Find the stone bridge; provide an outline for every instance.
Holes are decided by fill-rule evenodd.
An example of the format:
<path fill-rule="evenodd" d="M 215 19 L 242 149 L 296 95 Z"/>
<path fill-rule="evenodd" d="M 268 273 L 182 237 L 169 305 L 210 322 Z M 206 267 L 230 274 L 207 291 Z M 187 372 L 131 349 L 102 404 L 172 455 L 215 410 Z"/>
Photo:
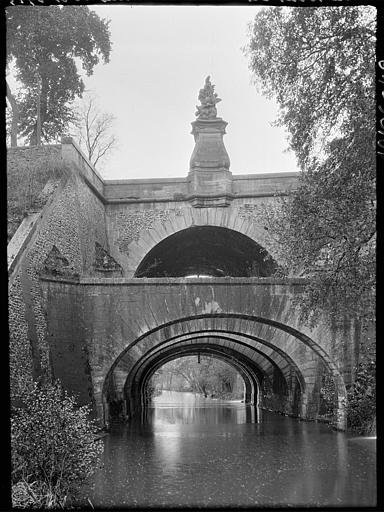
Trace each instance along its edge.
<path fill-rule="evenodd" d="M 275 411 L 308 419 L 322 418 L 328 405 L 323 389 L 333 389 L 333 425 L 345 429 L 346 387 L 351 384 L 361 335 L 358 323 L 349 317 L 332 326 L 323 320 L 313 329 L 301 322 L 293 299 L 304 292 L 305 280 L 294 276 L 283 280 L 272 276 L 279 263 L 265 228 L 264 210 L 297 184 L 297 173 L 232 175 L 223 141 L 226 123 L 213 112 L 206 117 L 201 114 L 192 124 L 195 144 L 187 177 L 169 179 L 103 180 L 70 138 L 63 138 L 61 145 L 10 149 L 8 153 L 8 172 L 19 169 L 29 161 L 45 163 L 44 158 L 54 159 L 63 172 L 54 175 L 43 191 L 42 207 L 26 216 L 8 246 L 10 351 L 12 387 L 21 393 L 24 380 L 48 372 L 79 398 L 79 403 L 91 403 L 101 423 L 109 423 L 117 403 L 121 414 L 129 418 L 139 411 L 145 401 L 145 388 L 153 373 L 166 362 L 184 355 L 210 354 L 233 365 L 243 378 L 247 402 Z"/>

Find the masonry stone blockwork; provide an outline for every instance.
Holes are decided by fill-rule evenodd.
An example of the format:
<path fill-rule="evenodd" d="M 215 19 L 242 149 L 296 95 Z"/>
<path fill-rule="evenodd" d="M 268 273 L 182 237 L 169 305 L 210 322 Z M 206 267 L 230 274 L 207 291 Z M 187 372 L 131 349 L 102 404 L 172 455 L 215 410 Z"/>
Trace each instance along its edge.
<path fill-rule="evenodd" d="M 297 173 L 232 175 L 223 141 L 226 123 L 210 109 L 210 117 L 197 119 L 193 125 L 196 148 L 191 158 L 189 175 L 184 178 L 141 180 L 103 180 L 71 139 L 65 138 L 53 149 L 58 166 L 67 170 L 49 178 L 51 185 L 49 196 L 35 211 L 28 212 L 8 245 L 10 347 L 12 395 L 17 398 L 31 379 L 37 379 L 43 373 L 59 379 L 69 391 L 76 394 L 79 403 L 91 403 L 101 423 L 111 422 L 111 403 L 119 404 L 121 416 L 130 417 L 139 411 L 145 400 L 145 387 L 154 371 L 167 361 L 183 355 L 209 353 L 234 365 L 244 379 L 246 401 L 269 409 L 310 419 L 319 418 L 322 408 L 322 386 L 325 378 L 333 381 L 335 390 L 335 425 L 345 429 L 346 386 L 351 384 L 361 336 L 358 323 L 348 317 L 341 324 L 329 326 L 325 321 L 312 329 L 302 323 L 293 304 L 295 297 L 303 292 L 304 280 L 293 276 L 285 280 L 274 278 L 269 269 L 278 264 L 263 221 L 263 210 L 297 184 Z M 44 166 L 39 156 L 42 148 L 20 148 L 9 151 L 9 174 L 25 165 L 26 156 Z M 266 254 L 273 265 L 262 268 Z"/>

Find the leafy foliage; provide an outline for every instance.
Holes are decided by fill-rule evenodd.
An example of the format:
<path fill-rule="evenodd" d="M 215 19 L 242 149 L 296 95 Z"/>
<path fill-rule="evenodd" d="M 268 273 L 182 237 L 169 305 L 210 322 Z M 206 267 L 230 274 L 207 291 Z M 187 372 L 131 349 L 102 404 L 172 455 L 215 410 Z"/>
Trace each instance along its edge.
<path fill-rule="evenodd" d="M 348 400 L 347 417 L 348 427 L 360 434 L 370 434 L 375 433 L 376 427 L 376 367 L 374 347 L 371 347 L 362 355 L 361 360 L 357 368 L 355 380 L 353 385 L 348 391 Z"/>
<path fill-rule="evenodd" d="M 48 148 L 41 148 L 43 154 L 37 156 L 33 159 L 26 160 L 26 165 L 19 164 L 7 169 L 7 205 L 8 227 L 8 241 L 10 240 L 26 215 L 31 212 L 41 210 L 44 206 L 62 177 L 69 174 L 71 171 L 65 164 L 54 155 L 50 155 Z"/>
<path fill-rule="evenodd" d="M 70 104 L 77 96 L 81 96 L 84 89 L 84 84 L 78 72 L 76 61 L 80 61 L 88 76 L 92 74 L 94 68 L 101 59 L 108 63 L 111 48 L 110 35 L 107 21 L 101 19 L 86 6 L 69 6 L 16 6 L 8 7 L 6 11 L 7 23 L 7 63 L 14 63 L 16 70 L 16 77 L 22 86 L 22 91 L 18 100 L 20 111 L 19 131 L 21 135 L 30 138 L 31 143 L 35 144 L 38 133 L 38 109 L 42 136 L 48 143 L 62 133 L 73 117 Z"/>
<path fill-rule="evenodd" d="M 44 508 L 63 507 L 67 499 L 94 470 L 102 450 L 101 441 L 94 441 L 95 425 L 89 418 L 89 410 L 88 406 L 78 407 L 74 398 L 69 396 L 58 383 L 39 386 L 35 383 L 32 388 L 24 397 L 22 407 L 16 409 L 11 419 L 12 476 L 14 506 L 40 506 Z"/>
<path fill-rule="evenodd" d="M 272 7 L 261 11 L 255 18 L 252 29 L 251 39 L 247 51 L 250 58 L 250 67 L 263 93 L 276 99 L 280 107 L 281 117 L 277 124 L 287 127 L 290 137 L 290 146 L 295 152 L 301 165 L 305 166 L 319 141 L 330 142 L 338 131 L 344 136 L 349 135 L 352 141 L 354 129 L 368 129 L 371 135 L 374 130 L 372 123 L 374 117 L 375 11 L 373 7 L 344 6 L 300 9 L 285 7 Z"/>
<path fill-rule="evenodd" d="M 248 49 L 250 65 L 258 85 L 263 93 L 276 99 L 280 107 L 280 120 L 276 123 L 288 129 L 290 148 L 295 152 L 302 170 L 298 188 L 285 199 L 273 210 L 266 210 L 267 227 L 287 274 L 300 275 L 310 278 L 301 302 L 303 317 L 314 323 L 321 312 L 327 312 L 332 318 L 351 313 L 369 321 L 374 317 L 376 228 L 375 219 L 375 88 L 374 84 L 375 46 L 375 9 L 368 6 L 346 6 L 298 9 L 274 7 L 264 9 L 255 17 Z"/>
<path fill-rule="evenodd" d="M 337 403 L 337 393 L 335 383 L 333 377 L 325 373 L 322 377 L 320 392 L 320 409 L 319 414 L 323 416 L 331 416 L 334 414 Z"/>

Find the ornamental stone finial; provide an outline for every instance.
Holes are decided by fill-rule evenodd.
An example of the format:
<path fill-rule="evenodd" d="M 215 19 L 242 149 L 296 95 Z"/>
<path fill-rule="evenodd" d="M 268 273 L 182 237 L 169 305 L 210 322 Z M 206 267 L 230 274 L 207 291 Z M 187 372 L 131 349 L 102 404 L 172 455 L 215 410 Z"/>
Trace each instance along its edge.
<path fill-rule="evenodd" d="M 217 116 L 216 105 L 221 100 L 216 94 L 208 76 L 205 81 L 204 87 L 200 90 L 198 98 L 201 104 L 197 106 L 196 119 L 192 123 L 192 131 L 195 141 L 195 146 L 190 159 L 190 169 L 188 175 L 188 184 L 189 200 L 194 207 L 228 206 L 233 198 L 232 189 L 232 175 L 229 170 L 230 162 L 223 140 L 227 122 Z"/>
<path fill-rule="evenodd" d="M 198 98 L 201 104 L 200 106 L 196 106 L 197 110 L 195 114 L 198 119 L 213 119 L 217 118 L 217 113 L 216 104 L 222 100 L 218 96 L 214 91 L 215 86 L 211 84 L 210 80 L 210 76 L 207 76 L 204 87 L 200 90 Z"/>

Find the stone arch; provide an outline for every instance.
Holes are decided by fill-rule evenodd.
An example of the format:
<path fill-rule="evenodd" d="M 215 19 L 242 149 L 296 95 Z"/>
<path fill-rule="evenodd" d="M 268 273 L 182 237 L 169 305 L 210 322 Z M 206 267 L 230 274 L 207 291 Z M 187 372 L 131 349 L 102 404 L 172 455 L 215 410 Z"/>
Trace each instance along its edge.
<path fill-rule="evenodd" d="M 249 237 L 239 232 L 225 227 L 211 226 L 192 226 L 172 234 L 154 246 L 146 255 L 140 263 L 135 273 L 135 277 L 157 278 L 162 277 L 183 277 L 200 275 L 214 277 L 269 277 L 274 274 L 277 269 L 277 264 L 265 249 Z"/>
<path fill-rule="evenodd" d="M 150 357 L 150 361 L 138 361 L 135 368 L 128 375 L 124 386 L 123 401 L 125 402 L 122 408 L 131 416 L 141 414 L 145 402 L 144 389 L 147 381 L 156 370 L 168 361 L 187 355 L 202 353 L 213 355 L 216 358 L 223 360 L 235 368 L 241 375 L 245 384 L 245 400 L 247 404 L 258 405 L 263 382 L 268 380 L 268 385 L 271 386 L 268 375 L 264 375 L 262 369 L 258 368 L 253 361 L 249 360 L 245 355 L 225 347 L 221 347 L 218 345 L 198 343 L 192 344 L 189 340 L 186 342 L 177 343 L 173 346 L 160 349 L 155 354 Z M 105 400 L 105 409 L 108 409 L 108 400 Z M 105 381 L 108 382 L 108 375 Z"/>
<path fill-rule="evenodd" d="M 242 342 L 247 344 L 250 349 L 256 349 L 271 357 L 272 353 L 279 367 L 286 371 L 289 364 L 295 371 L 299 381 L 301 376 L 304 389 L 301 416 L 306 417 L 311 417 L 311 408 L 315 407 L 311 400 L 316 378 L 316 370 L 320 365 L 331 375 L 335 382 L 337 391 L 337 423 L 340 429 L 345 427 L 344 409 L 346 392 L 343 380 L 336 366 L 323 348 L 311 338 L 299 331 L 289 326 L 273 320 L 254 316 L 228 313 L 199 315 L 173 320 L 147 332 L 126 346 L 115 358 L 105 375 L 103 394 L 104 397 L 107 378 L 125 356 L 129 372 L 136 362 L 150 350 L 161 343 L 166 343 L 176 339 L 185 341 L 189 338 L 200 335 L 205 337 L 220 336 L 229 336 L 234 343 Z"/>
<path fill-rule="evenodd" d="M 231 348 L 240 354 L 249 357 L 253 364 L 257 364 L 268 378 L 272 378 L 275 368 L 280 371 L 287 382 L 292 372 L 296 375 L 301 393 L 305 392 L 305 380 L 300 370 L 293 360 L 286 354 L 278 348 L 273 348 L 269 342 L 264 342 L 252 336 L 234 334 L 228 335 L 224 330 L 216 331 L 218 330 L 202 331 L 200 330 L 168 337 L 161 340 L 157 339 L 155 345 L 150 348 L 148 344 L 144 353 L 138 352 L 130 352 L 128 365 L 125 369 L 125 373 L 136 371 L 136 367 L 155 355 L 160 350 L 174 346 L 178 346 L 183 343 L 193 343 L 204 339 L 206 346 L 210 346 L 218 339 L 227 349 Z M 124 354 L 115 363 L 109 370 L 110 375 L 117 367 L 124 367 Z"/>
<path fill-rule="evenodd" d="M 210 355 L 217 359 L 225 362 L 236 370 L 243 379 L 245 388 L 245 396 L 244 398 L 246 403 L 254 403 L 255 399 L 257 400 L 259 396 L 260 382 L 259 378 L 255 373 L 251 373 L 250 369 L 245 366 L 242 362 L 233 359 L 219 350 L 216 350 L 199 345 L 201 346 L 191 346 L 185 350 L 176 350 L 160 355 L 150 367 L 145 369 L 141 377 L 139 392 L 142 397 L 145 386 L 149 381 L 155 372 L 165 364 L 170 361 L 183 357 L 200 354 Z"/>
<path fill-rule="evenodd" d="M 268 238 L 267 233 L 261 220 L 257 220 L 255 216 L 247 212 L 241 207 L 235 207 L 231 206 L 230 208 L 195 208 L 187 207 L 174 210 L 171 210 L 168 216 L 160 220 L 156 220 L 149 229 L 144 230 L 140 235 L 139 239 L 131 242 L 128 247 L 128 260 L 127 277 L 133 276 L 144 258 L 155 246 L 168 237 L 180 231 L 197 226 L 204 226 L 221 227 L 229 229 L 245 235 L 263 248 L 271 255 L 273 259 L 279 263 L 279 260 L 271 243 Z"/>
<path fill-rule="evenodd" d="M 268 331 L 272 331 L 272 336 L 277 329 L 281 331 L 285 338 L 285 344 L 289 345 L 289 337 L 301 343 L 306 347 L 314 351 L 317 355 L 323 359 L 326 366 L 333 374 L 340 375 L 336 366 L 322 346 L 317 343 L 311 338 L 300 331 L 286 324 L 268 318 L 238 313 L 205 313 L 192 316 L 188 316 L 167 322 L 159 326 L 149 330 L 125 346 L 123 350 L 117 347 L 118 351 L 111 362 L 111 370 L 116 365 L 125 352 L 129 350 L 151 337 L 155 336 L 156 340 L 165 339 L 169 339 L 180 334 L 186 334 L 182 327 L 191 322 L 195 323 L 200 330 L 197 331 L 209 333 L 213 331 L 219 331 L 224 333 L 239 334 L 267 345 L 272 346 L 266 340 L 263 335 L 263 338 L 253 335 L 252 328 L 252 324 L 259 324 Z M 225 327 L 221 329 L 217 328 L 220 320 L 224 320 Z M 279 347 L 272 344 L 277 350 Z M 176 330 L 176 327 L 180 329 L 180 331 Z M 187 330 L 190 326 L 186 326 Z"/>
<path fill-rule="evenodd" d="M 120 389 L 115 389 L 114 395 L 127 400 L 127 408 L 131 413 L 135 408 L 140 409 L 141 403 L 140 392 L 136 390 L 140 389 L 140 375 L 152 366 L 161 353 L 173 353 L 184 348 L 195 350 L 198 342 L 198 350 L 217 351 L 223 354 L 230 354 L 230 357 L 238 363 L 243 364 L 246 371 L 251 374 L 250 378 L 255 384 L 247 391 L 250 396 L 249 402 L 254 402 L 254 396 L 261 397 L 261 382 L 264 388 L 274 393 L 275 389 L 276 379 L 279 384 L 280 406 L 286 413 L 293 413 L 292 406 L 289 402 L 289 397 L 296 397 L 301 403 L 302 392 L 305 385 L 299 371 L 290 365 L 287 372 L 285 367 L 280 368 L 279 364 L 275 360 L 280 356 L 271 357 L 260 350 L 240 340 L 235 340 L 220 333 L 216 335 L 211 332 L 207 338 L 208 333 L 193 333 L 189 335 L 173 338 L 160 343 L 148 350 L 129 368 L 122 369 L 124 361 L 114 370 L 110 371 L 105 381 L 109 389 L 111 381 L 115 387 L 116 383 L 113 377 L 115 372 L 120 375 Z M 122 381 L 125 381 L 123 394 L 121 390 Z M 263 405 L 268 406 L 268 401 L 263 400 Z M 296 378 L 292 383 L 292 372 Z M 296 409 L 299 407 L 299 403 L 295 403 Z M 278 399 L 275 395 L 274 402 Z"/>
<path fill-rule="evenodd" d="M 252 352 L 260 355 L 262 359 L 269 363 L 272 370 L 280 368 L 273 358 L 254 347 L 250 348 L 247 344 L 239 340 L 235 341 L 239 349 L 243 349 L 242 352 L 235 350 L 235 342 L 230 348 L 228 341 L 233 341 L 231 337 L 227 337 L 222 334 L 216 334 L 211 332 L 207 339 L 207 334 L 191 333 L 190 336 L 171 338 L 157 345 L 152 349 L 148 350 L 145 355 L 140 358 L 132 368 L 131 374 L 134 378 L 135 374 L 140 371 L 140 368 L 144 366 L 161 351 L 167 351 L 178 348 L 183 345 L 195 347 L 198 343 L 200 347 L 215 347 L 215 349 L 219 349 L 223 352 L 229 353 L 234 357 L 247 360 L 249 366 L 250 364 L 255 366 L 259 373 L 259 378 L 263 376 L 269 379 L 270 372 L 266 370 L 265 366 L 260 366 L 258 359 L 252 357 Z M 304 390 L 305 384 L 299 371 L 298 370 L 300 389 Z M 221 340 L 227 341 L 227 345 L 220 345 L 212 340 Z M 248 347 L 248 354 L 243 348 Z M 285 379 L 286 375 L 282 372 Z M 202 340 L 206 340 L 204 344 Z"/>

